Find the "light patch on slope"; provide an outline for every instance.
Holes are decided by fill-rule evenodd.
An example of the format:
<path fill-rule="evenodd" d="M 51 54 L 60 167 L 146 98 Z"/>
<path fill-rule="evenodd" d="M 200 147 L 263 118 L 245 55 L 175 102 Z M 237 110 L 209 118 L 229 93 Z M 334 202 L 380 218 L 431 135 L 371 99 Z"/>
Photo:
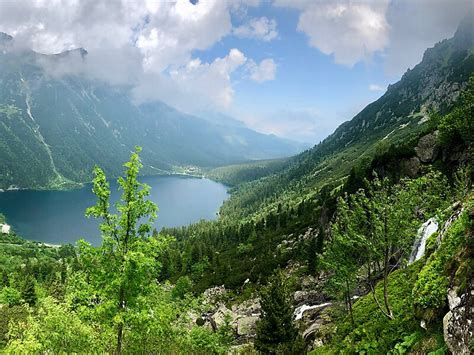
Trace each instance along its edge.
<path fill-rule="evenodd" d="M 28 87 L 26 82 L 22 78 L 21 80 L 25 85 L 26 90 L 25 91 L 25 101 L 27 108 L 27 114 L 29 118 L 30 118 L 34 125 L 32 129 L 40 143 L 43 144 L 48 155 L 50 162 L 51 167 L 58 180 L 62 180 L 62 177 L 57 170 L 55 165 L 50 147 L 46 142 L 43 136 L 40 131 L 39 126 L 36 121 L 33 115 L 32 116 L 30 101 L 31 99 Z"/>
<path fill-rule="evenodd" d="M 236 145 L 238 144 L 243 146 L 247 146 L 248 144 L 244 137 L 236 136 L 227 135 L 223 137 L 226 142 L 232 145 Z"/>

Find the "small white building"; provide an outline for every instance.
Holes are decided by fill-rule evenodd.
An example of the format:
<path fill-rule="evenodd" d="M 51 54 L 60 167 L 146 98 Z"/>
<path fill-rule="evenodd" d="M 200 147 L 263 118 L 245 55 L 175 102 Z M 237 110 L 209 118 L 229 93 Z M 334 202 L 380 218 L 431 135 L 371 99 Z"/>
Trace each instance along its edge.
<path fill-rule="evenodd" d="M 7 224 L 0 224 L 0 227 L 1 233 L 5 234 L 9 234 L 11 229 L 11 226 Z"/>

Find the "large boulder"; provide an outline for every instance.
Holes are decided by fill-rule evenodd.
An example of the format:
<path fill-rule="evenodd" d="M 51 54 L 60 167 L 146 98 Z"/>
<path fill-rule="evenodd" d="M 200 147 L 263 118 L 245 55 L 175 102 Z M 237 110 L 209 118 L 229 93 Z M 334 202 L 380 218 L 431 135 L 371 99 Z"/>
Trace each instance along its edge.
<path fill-rule="evenodd" d="M 297 291 L 293 294 L 293 298 L 296 305 L 309 304 L 317 304 L 322 303 L 326 300 L 325 299 L 324 295 L 319 291 L 313 290 L 308 291 L 300 290 L 298 291 Z"/>
<path fill-rule="evenodd" d="M 212 320 L 217 328 L 221 327 L 221 326 L 225 325 L 226 321 L 228 320 L 231 324 L 235 322 L 237 315 L 226 307 L 225 305 L 221 304 L 211 317 Z"/>
<path fill-rule="evenodd" d="M 437 158 L 439 151 L 438 135 L 438 131 L 434 132 L 426 135 L 421 138 L 420 139 L 415 149 L 416 154 L 420 161 L 424 163 L 428 163 L 432 162 Z"/>
<path fill-rule="evenodd" d="M 421 163 L 419 158 L 415 156 L 416 157 L 412 157 L 409 159 L 403 159 L 401 162 L 400 169 L 401 167 L 402 173 L 403 173 L 412 178 L 417 177 L 420 171 L 421 167 Z"/>
<path fill-rule="evenodd" d="M 220 286 L 216 286 L 212 288 L 206 289 L 203 293 L 205 303 L 216 303 L 220 302 L 227 292 L 224 286 L 224 285 Z"/>

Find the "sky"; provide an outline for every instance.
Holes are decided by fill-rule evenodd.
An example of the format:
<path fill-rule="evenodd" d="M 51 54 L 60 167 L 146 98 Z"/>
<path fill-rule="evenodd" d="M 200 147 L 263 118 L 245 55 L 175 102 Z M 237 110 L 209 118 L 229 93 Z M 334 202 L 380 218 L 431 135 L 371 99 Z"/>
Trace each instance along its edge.
<path fill-rule="evenodd" d="M 80 74 L 115 85 L 128 85 L 136 103 L 159 100 L 184 112 L 202 116 L 217 112 L 236 118 L 257 131 L 316 145 L 343 122 L 349 120 L 365 106 L 383 95 L 388 85 L 399 80 L 402 74 L 420 61 L 425 49 L 444 39 L 452 36 L 463 16 L 474 9 L 473 0 L 179 0 L 173 1 L 141 0 L 0 0 L 0 31 L 14 36 L 16 45 L 31 48 L 40 53 L 51 54 L 81 47 L 89 51 L 86 60 L 70 62 L 61 72 Z"/>

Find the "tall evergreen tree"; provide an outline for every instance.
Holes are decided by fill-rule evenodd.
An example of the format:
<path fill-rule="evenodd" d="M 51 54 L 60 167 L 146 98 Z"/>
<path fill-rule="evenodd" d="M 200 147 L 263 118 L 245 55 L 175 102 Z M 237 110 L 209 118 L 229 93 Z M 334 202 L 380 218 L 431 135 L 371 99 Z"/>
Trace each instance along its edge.
<path fill-rule="evenodd" d="M 27 275 L 22 283 L 20 293 L 21 291 L 21 297 L 24 301 L 26 303 L 31 307 L 35 306 L 37 301 L 37 297 L 35 289 L 35 280 L 33 276 L 31 275 Z"/>
<path fill-rule="evenodd" d="M 293 309 L 289 293 L 285 281 L 281 272 L 278 271 L 269 278 L 268 285 L 262 289 L 260 293 L 261 301 L 261 310 L 260 320 L 257 322 L 255 346 L 257 350 L 263 353 L 274 354 L 295 354 L 303 352 L 304 345 L 293 322 Z"/>

